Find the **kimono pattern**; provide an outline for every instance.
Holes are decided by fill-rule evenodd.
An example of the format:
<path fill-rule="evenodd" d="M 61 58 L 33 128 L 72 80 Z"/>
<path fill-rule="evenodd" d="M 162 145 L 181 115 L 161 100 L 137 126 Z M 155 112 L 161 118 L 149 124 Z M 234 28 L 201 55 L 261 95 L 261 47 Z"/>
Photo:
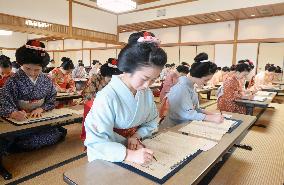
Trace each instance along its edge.
<path fill-rule="evenodd" d="M 163 83 L 163 87 L 160 93 L 160 100 L 162 101 L 166 95 L 170 90 L 171 87 L 177 83 L 179 75 L 178 77 L 178 75 L 176 71 L 171 71 L 166 77 Z"/>
<path fill-rule="evenodd" d="M 244 114 L 246 113 L 246 109 L 244 106 L 238 105 L 235 101 L 236 99 L 240 99 L 242 97 L 241 93 L 243 89 L 241 87 L 240 82 L 237 78 L 236 75 L 232 75 L 224 81 L 223 86 L 223 95 L 218 98 L 217 103 L 217 107 L 222 111 L 232 112 L 237 113 Z"/>
<path fill-rule="evenodd" d="M 12 72 L 7 75 L 1 75 L 0 73 L 0 88 L 2 88 L 5 84 L 8 79 L 15 73 Z"/>
<path fill-rule="evenodd" d="M 167 97 L 169 101 L 169 118 L 176 123 L 180 123 L 192 120 L 202 120 L 205 118 L 205 114 L 203 114 L 201 108 L 200 110 L 199 103 L 198 94 L 195 89 L 193 83 L 189 78 L 185 76 L 181 76 L 178 80 L 178 83 L 171 88 L 169 94 L 168 92 Z"/>
<path fill-rule="evenodd" d="M 56 91 L 54 86 L 51 80 L 45 74 L 41 73 L 38 76 L 34 84 L 29 77 L 25 73 L 21 68 L 19 71 L 9 78 L 6 83 L 2 90 L 1 101 L 1 105 L 0 116 L 9 116 L 12 112 L 20 110 L 21 104 L 28 102 L 32 103 L 35 102 L 40 102 L 41 107 L 46 111 L 54 109 L 55 105 Z"/>
<path fill-rule="evenodd" d="M 51 71 L 49 76 L 50 76 L 56 88 L 57 92 L 75 92 L 76 90 L 76 88 L 75 83 L 70 74 L 63 74 L 60 68 L 56 68 Z"/>
<path fill-rule="evenodd" d="M 273 84 L 272 83 L 274 76 L 274 75 L 270 77 L 269 72 L 265 71 L 263 71 L 255 75 L 254 81 L 254 85 L 251 88 L 251 90 L 255 91 L 260 90 L 265 87 L 271 87 Z"/>
<path fill-rule="evenodd" d="M 86 72 L 85 68 L 82 66 L 77 66 L 72 72 L 72 78 L 85 78 L 87 73 Z"/>
<path fill-rule="evenodd" d="M 121 80 L 119 76 L 113 76 L 108 85 L 98 92 L 90 111 L 85 119 L 86 139 L 84 143 L 87 148 L 88 161 L 92 161 L 96 159 L 101 159 L 114 162 L 124 161 L 126 154 L 126 138 L 115 132 L 114 129 L 129 129 L 137 127 L 137 133 L 143 138 L 150 136 L 155 129 L 157 129 L 158 115 L 152 92 L 148 87 L 146 90 L 140 90 L 136 92 L 135 97 L 129 89 Z"/>
<path fill-rule="evenodd" d="M 105 79 L 102 75 L 98 74 L 93 74 L 89 80 L 88 81 L 85 87 L 82 92 L 82 96 L 84 97 L 84 100 L 89 100 L 94 99 L 97 92 L 101 90 L 101 89 L 107 85 L 107 82 L 103 79 Z"/>

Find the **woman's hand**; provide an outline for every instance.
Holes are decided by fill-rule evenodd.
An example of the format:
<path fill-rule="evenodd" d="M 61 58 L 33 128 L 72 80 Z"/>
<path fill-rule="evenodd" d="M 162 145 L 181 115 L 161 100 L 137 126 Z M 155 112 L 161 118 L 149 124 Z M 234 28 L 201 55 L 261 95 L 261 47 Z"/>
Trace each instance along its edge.
<path fill-rule="evenodd" d="M 145 148 L 140 148 L 142 149 L 134 150 L 136 151 L 127 149 L 127 153 L 126 156 L 125 161 L 133 162 L 139 164 L 143 164 L 151 162 L 153 159 L 153 151 L 149 149 Z"/>
<path fill-rule="evenodd" d="M 142 148 L 143 148 L 143 147 L 139 141 L 140 137 L 136 132 L 135 134 L 128 138 L 127 141 L 127 148 L 131 150 L 136 150 Z"/>
<path fill-rule="evenodd" d="M 45 111 L 41 108 L 38 108 L 34 110 L 30 113 L 29 117 L 34 118 L 42 117 L 42 113 Z"/>
<path fill-rule="evenodd" d="M 27 119 L 27 113 L 24 111 L 15 111 L 14 113 L 13 111 L 10 115 L 10 118 L 14 119 L 18 121 L 23 121 Z"/>
<path fill-rule="evenodd" d="M 215 114 L 213 115 L 206 115 L 204 120 L 207 121 L 218 123 L 222 123 L 224 120 L 224 116 L 220 114 Z"/>

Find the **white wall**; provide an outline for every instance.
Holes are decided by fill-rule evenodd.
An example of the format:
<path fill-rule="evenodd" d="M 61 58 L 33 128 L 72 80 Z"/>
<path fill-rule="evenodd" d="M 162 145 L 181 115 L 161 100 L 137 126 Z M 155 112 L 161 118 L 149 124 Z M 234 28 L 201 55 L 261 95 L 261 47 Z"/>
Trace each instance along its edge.
<path fill-rule="evenodd" d="M 239 28 L 238 39 L 242 40 L 243 39 L 253 39 L 274 38 L 284 38 L 284 16 L 276 16 L 274 17 L 261 18 L 255 19 L 241 20 L 239 23 Z"/>
<path fill-rule="evenodd" d="M 179 59 L 179 47 L 177 46 L 175 47 L 162 47 L 167 54 L 167 63 L 175 63 L 176 65 L 176 66 L 180 64 Z"/>
<path fill-rule="evenodd" d="M 215 56 L 214 45 L 200 45 L 202 46 L 197 46 L 197 54 L 200 54 L 198 53 L 204 52 L 208 54 L 209 61 L 210 60 L 214 62 L 215 58 Z"/>
<path fill-rule="evenodd" d="M 99 60 L 99 62 L 103 64 L 104 63 L 109 59 L 107 58 L 116 58 L 116 49 L 110 49 L 106 50 L 94 50 L 90 51 L 92 52 L 91 54 L 92 60 Z"/>
<path fill-rule="evenodd" d="M 0 0 L 0 12 L 3 13 L 22 17 L 34 19 L 48 22 L 66 25 L 68 25 L 69 21 L 68 19 L 69 17 L 68 11 L 69 11 L 68 5 L 68 1 L 64 0 L 47 0 L 49 1 L 43 0 Z"/>
<path fill-rule="evenodd" d="M 83 48 L 95 48 L 102 47 L 106 47 L 106 43 L 91 42 L 89 41 L 83 41 Z"/>
<path fill-rule="evenodd" d="M 108 33 L 117 34 L 117 16 L 109 13 L 92 8 L 73 3 L 73 26 L 76 27 L 82 28 L 104 32 Z"/>
<path fill-rule="evenodd" d="M 0 49 L 0 55 L 3 55 L 1 54 L 5 55 L 10 58 L 11 61 L 16 61 L 16 59 L 15 54 L 16 50 L 10 50 Z"/>
<path fill-rule="evenodd" d="M 118 21 L 119 25 L 130 24 L 132 23 L 143 22 L 160 19 L 165 19 L 169 18 L 186 16 L 206 13 L 213 12 L 243 8 L 270 4 L 279 3 L 283 2 L 283 0 L 255 0 L 251 1 L 245 0 L 201 0 L 197 1 L 185 3 L 164 7 L 161 9 L 166 9 L 166 16 L 157 17 L 157 10 L 162 8 L 154 9 L 149 10 L 136 12 L 123 14 L 118 17 L 119 19 Z"/>
<path fill-rule="evenodd" d="M 67 39 L 65 39 L 64 42 L 64 49 L 75 49 L 82 48 L 82 40 Z"/>
<path fill-rule="evenodd" d="M 181 42 L 195 42 L 212 41 L 216 41 L 233 40 L 234 38 L 234 23 L 233 21 L 229 21 L 227 22 L 213 23 L 209 24 L 205 24 L 186 26 L 182 27 L 181 36 Z"/>
<path fill-rule="evenodd" d="M 230 67 L 232 65 L 233 53 L 233 44 L 216 44 L 215 47 L 215 63 L 216 63 L 218 67 L 226 67 L 224 66 Z"/>
<path fill-rule="evenodd" d="M 63 50 L 63 41 L 61 40 L 57 40 L 55 41 L 49 41 L 47 44 L 47 50 Z"/>
<path fill-rule="evenodd" d="M 26 43 L 27 41 L 28 36 L 25 33 L 13 32 L 12 35 L 8 36 L 0 36 L 0 47 L 11 48 L 16 48 L 20 47 Z"/>
<path fill-rule="evenodd" d="M 190 64 L 192 64 L 194 61 L 194 59 L 196 55 L 197 47 L 195 46 L 181 46 L 180 49 L 180 63 L 182 62 L 186 62 Z"/>
<path fill-rule="evenodd" d="M 82 58 L 84 65 L 85 66 L 90 66 L 90 50 L 83 50 L 83 60 Z"/>

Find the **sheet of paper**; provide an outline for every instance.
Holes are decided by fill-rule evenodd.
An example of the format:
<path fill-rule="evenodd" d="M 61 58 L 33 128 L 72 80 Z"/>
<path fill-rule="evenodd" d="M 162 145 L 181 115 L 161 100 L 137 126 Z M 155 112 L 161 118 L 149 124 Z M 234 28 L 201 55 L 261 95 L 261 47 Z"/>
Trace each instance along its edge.
<path fill-rule="evenodd" d="M 272 93 L 271 92 L 263 91 L 259 91 L 255 94 L 258 96 L 268 96 Z"/>
<path fill-rule="evenodd" d="M 153 160 L 151 163 L 147 164 L 140 165 L 135 163 L 125 162 L 125 163 L 134 167 L 157 178 L 161 179 L 181 164 L 188 157 L 196 153 L 197 151 L 202 149 L 207 150 L 211 148 L 217 144 L 217 143 L 209 140 L 188 136 L 179 133 L 169 132 L 159 134 L 159 135 L 153 138 L 144 140 L 143 142 L 146 146 L 146 147 L 154 151 L 154 155 L 158 161 Z"/>
<path fill-rule="evenodd" d="M 252 100 L 254 101 L 258 101 L 263 102 L 268 98 L 261 96 L 254 96 Z"/>

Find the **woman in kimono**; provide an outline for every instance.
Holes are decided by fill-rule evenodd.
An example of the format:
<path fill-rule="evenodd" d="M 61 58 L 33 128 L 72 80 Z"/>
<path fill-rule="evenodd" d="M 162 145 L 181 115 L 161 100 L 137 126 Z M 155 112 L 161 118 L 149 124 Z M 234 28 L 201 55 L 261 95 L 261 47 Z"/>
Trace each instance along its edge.
<path fill-rule="evenodd" d="M 14 74 L 12 71 L 12 64 L 9 57 L 5 56 L 6 55 L 1 55 L 0 58 L 0 88 L 2 88 L 5 84 L 8 79 Z"/>
<path fill-rule="evenodd" d="M 58 68 L 53 69 L 50 73 L 50 76 L 56 88 L 57 92 L 64 92 L 71 93 L 76 91 L 75 83 L 71 76 L 71 74 L 74 68 L 74 65 L 71 59 L 69 58 L 64 57 L 61 60 L 62 62 L 61 66 Z"/>
<path fill-rule="evenodd" d="M 81 62 L 79 62 L 78 66 L 76 66 L 74 70 L 72 72 L 72 76 L 73 80 L 75 78 L 85 78 L 86 76 L 86 71 L 84 67 L 84 64 Z"/>
<path fill-rule="evenodd" d="M 27 41 L 27 44 L 17 49 L 16 54 L 16 58 L 21 67 L 17 73 L 11 77 L 9 79 L 4 87 L 3 92 L 3 98 L 2 102 L 3 106 L 0 112 L 1 116 L 10 117 L 15 119 L 19 121 L 22 121 L 26 119 L 28 112 L 31 117 L 40 117 L 43 112 L 53 109 L 54 107 L 56 92 L 51 80 L 45 75 L 42 72 L 42 68 L 46 66 L 49 62 L 49 56 L 44 48 L 44 44 L 40 42 L 35 40 Z"/>
<path fill-rule="evenodd" d="M 167 60 L 167 55 L 157 44 L 158 40 L 152 36 L 144 34 L 144 36 L 139 38 L 136 42 L 128 43 L 121 51 L 118 57 L 118 69 L 124 73 L 117 76 L 113 76 L 110 82 L 100 91 L 97 94 L 92 107 L 86 118 L 85 124 L 86 132 L 86 136 L 85 145 L 87 148 L 88 161 L 92 161 L 96 159 L 101 159 L 114 162 L 127 161 L 143 164 L 151 161 L 153 157 L 153 151 L 142 146 L 139 141 L 141 139 L 151 135 L 153 131 L 157 129 L 157 121 L 158 115 L 152 93 L 149 87 L 159 75 Z"/>
<path fill-rule="evenodd" d="M 246 109 L 245 106 L 239 105 L 235 102 L 236 99 L 245 98 L 251 98 L 251 94 L 246 93 L 240 84 L 240 79 L 245 79 L 246 77 L 254 67 L 253 64 L 246 60 L 240 60 L 236 66 L 235 73 L 226 79 L 223 84 L 223 94 L 218 98 L 217 102 L 217 106 L 219 110 L 224 111 L 237 113 L 244 114 L 246 113 Z"/>
<path fill-rule="evenodd" d="M 275 73 L 273 81 L 278 82 L 282 80 L 282 74 L 283 72 L 280 66 L 277 66 L 275 70 Z"/>
<path fill-rule="evenodd" d="M 215 86 L 219 84 L 225 80 L 223 79 L 226 79 L 227 78 L 230 71 L 230 68 L 228 67 L 223 67 L 222 69 L 214 74 L 212 78 L 209 82 L 209 85 L 214 87 Z"/>
<path fill-rule="evenodd" d="M 93 60 L 92 63 L 92 67 L 90 71 L 89 70 L 89 75 L 90 77 L 94 75 L 98 74 L 99 68 L 99 64 L 100 64 L 98 60 Z"/>
<path fill-rule="evenodd" d="M 168 93 L 167 97 L 169 101 L 169 119 L 172 123 L 177 124 L 190 121 L 195 120 L 201 121 L 202 120 L 220 123 L 223 121 L 223 116 L 219 114 L 212 113 L 208 111 L 200 109 L 199 104 L 198 95 L 194 87 L 195 83 L 198 86 L 202 86 L 208 82 L 213 76 L 217 69 L 216 64 L 208 60 L 199 60 L 204 57 L 197 56 L 194 63 L 192 65 L 188 76 L 182 76 L 178 78 L 178 83 L 171 88 L 169 93 Z"/>
<path fill-rule="evenodd" d="M 182 76 L 186 76 L 189 72 L 189 68 L 187 66 L 179 65 L 176 69 L 175 71 L 170 72 L 170 74 L 166 76 L 166 78 L 163 84 L 163 87 L 160 93 L 160 101 L 162 102 L 167 93 L 169 92 L 171 87 L 177 83 L 179 77 Z"/>
<path fill-rule="evenodd" d="M 266 64 L 265 69 L 265 71 L 263 71 L 257 74 L 254 79 L 254 84 L 251 88 L 250 90 L 253 91 L 257 91 L 262 89 L 263 88 L 268 88 L 273 87 L 273 83 L 272 85 L 273 80 L 275 77 L 275 73 L 276 67 L 272 64 Z"/>

